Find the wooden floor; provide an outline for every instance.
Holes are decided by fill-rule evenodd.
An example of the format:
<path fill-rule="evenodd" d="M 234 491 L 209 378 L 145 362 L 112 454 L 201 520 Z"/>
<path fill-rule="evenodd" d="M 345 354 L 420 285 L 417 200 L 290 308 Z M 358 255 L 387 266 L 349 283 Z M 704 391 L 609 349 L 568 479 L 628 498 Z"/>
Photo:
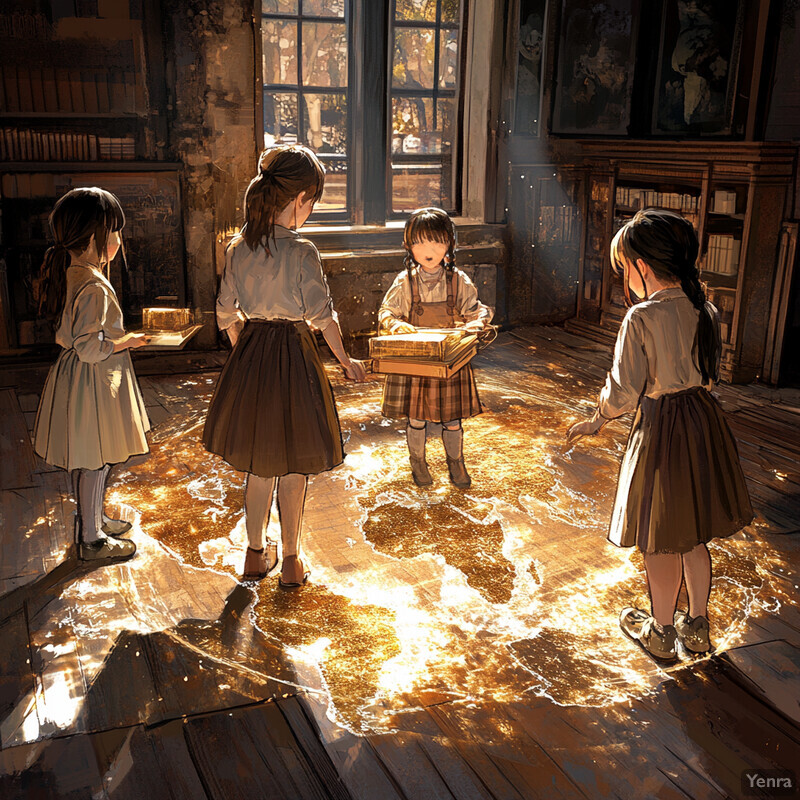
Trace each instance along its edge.
<path fill-rule="evenodd" d="M 378 414 L 379 385 L 346 385 L 332 370 L 348 456 L 344 466 L 311 481 L 303 542 L 313 582 L 296 595 L 280 592 L 273 576 L 256 585 L 237 582 L 244 542 L 241 477 L 201 450 L 197 434 L 217 373 L 211 370 L 140 377 L 153 428 L 151 455 L 114 471 L 108 499 L 133 521 L 138 556 L 126 564 L 92 568 L 77 561 L 71 543 L 74 508 L 66 475 L 36 458 L 29 441 L 43 375 L 19 371 L 0 393 L 0 798 L 381 798 L 717 798 L 776 795 L 747 793 L 745 773 L 800 769 L 800 391 L 720 386 L 718 393 L 739 444 L 758 520 L 748 530 L 712 548 L 716 574 L 711 606 L 716 655 L 662 670 L 621 635 L 615 621 L 622 604 L 644 601 L 643 575 L 636 554 L 609 546 L 604 538 L 627 421 L 614 422 L 596 441 L 566 450 L 562 436 L 570 421 L 589 411 L 610 362 L 609 349 L 555 327 L 508 332 L 477 360 L 485 414 L 465 423 L 465 452 L 475 483 L 468 493 L 448 487 L 440 443 L 430 443 L 430 459 L 437 483 L 424 493 L 409 481 L 400 427 Z"/>

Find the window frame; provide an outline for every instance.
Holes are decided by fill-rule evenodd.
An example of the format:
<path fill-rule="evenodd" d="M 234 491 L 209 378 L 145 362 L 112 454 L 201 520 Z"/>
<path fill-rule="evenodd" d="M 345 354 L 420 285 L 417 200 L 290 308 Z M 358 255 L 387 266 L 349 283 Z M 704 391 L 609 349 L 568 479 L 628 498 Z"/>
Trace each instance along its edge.
<path fill-rule="evenodd" d="M 435 31 L 435 78 L 433 88 L 428 90 L 392 88 L 396 2 L 364 2 L 345 0 L 344 17 L 303 16 L 303 0 L 298 0 L 296 13 L 265 12 L 262 7 L 259 19 L 259 46 L 263 39 L 263 24 L 268 20 L 297 22 L 297 84 L 265 84 L 263 73 L 263 52 L 258 48 L 258 85 L 260 89 L 260 130 L 257 144 L 259 153 L 264 147 L 264 107 L 267 93 L 295 93 L 298 101 L 298 142 L 304 143 L 303 95 L 308 94 L 344 94 L 347 111 L 347 151 L 344 156 L 321 154 L 323 165 L 327 159 L 344 160 L 347 165 L 347 208 L 343 211 L 314 211 L 307 224 L 313 227 L 333 224 L 382 226 L 407 216 L 406 211 L 394 212 L 391 196 L 393 157 L 391 150 L 392 130 L 392 100 L 394 96 L 431 97 L 435 102 L 442 97 L 453 98 L 453 138 L 450 155 L 451 162 L 450 191 L 454 208 L 448 209 L 455 217 L 460 213 L 462 202 L 464 79 L 466 68 L 467 0 L 459 0 L 459 18 L 457 23 L 441 23 L 442 0 L 437 0 L 436 22 L 408 20 L 397 27 L 431 29 Z M 348 46 L 347 86 L 338 92 L 332 87 L 303 86 L 302 81 L 302 23 L 327 23 L 344 20 Z M 450 89 L 439 88 L 440 33 L 455 29 L 458 34 L 458 57 L 455 88 Z M 402 166 L 424 163 L 444 164 L 444 154 L 402 154 Z"/>

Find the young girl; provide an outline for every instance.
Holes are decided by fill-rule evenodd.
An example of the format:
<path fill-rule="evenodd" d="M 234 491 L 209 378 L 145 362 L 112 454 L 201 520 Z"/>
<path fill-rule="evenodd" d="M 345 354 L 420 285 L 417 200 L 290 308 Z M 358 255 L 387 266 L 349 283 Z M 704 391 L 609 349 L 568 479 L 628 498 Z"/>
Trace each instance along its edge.
<path fill-rule="evenodd" d="M 706 543 L 714 537 L 728 537 L 753 521 L 753 513 L 733 437 L 716 400 L 708 390 L 718 378 L 721 347 L 717 311 L 707 300 L 697 267 L 698 241 L 691 223 L 669 211 L 641 210 L 616 234 L 611 247 L 612 265 L 622 273 L 629 304 L 631 292 L 643 301 L 629 309 L 617 337 L 613 367 L 600 394 L 598 407 L 592 419 L 574 424 L 567 434 L 569 442 L 598 432 L 606 421 L 637 409 L 621 468 L 609 537 L 616 546 L 638 546 L 643 553 L 653 613 L 634 608 L 623 609 L 620 619 L 622 630 L 658 659 L 675 660 L 678 636 L 688 651 L 701 654 L 711 649 L 707 608 L 711 582 L 711 562 Z M 688 612 L 675 610 L 683 579 L 688 592 Z"/>
<path fill-rule="evenodd" d="M 326 376 L 310 326 L 320 330 L 350 380 L 363 381 L 366 375 L 360 362 L 349 359 L 343 345 L 337 319 L 316 246 L 295 232 L 308 218 L 324 189 L 324 170 L 315 155 L 305 146 L 280 146 L 262 152 L 258 175 L 251 181 L 245 196 L 245 226 L 227 249 L 225 268 L 216 304 L 219 329 L 227 331 L 234 349 L 222 372 L 208 412 L 203 438 L 206 449 L 221 456 L 236 469 L 246 472 L 245 515 L 248 540 L 243 576 L 244 580 L 260 580 L 278 565 L 277 542 L 264 540 L 276 484 L 283 550 L 280 586 L 299 587 L 309 578 L 298 551 L 308 476 L 332 469 L 343 461 L 341 434 L 331 386 Z"/>
<path fill-rule="evenodd" d="M 414 332 L 417 327 L 447 328 L 462 327 L 471 332 L 482 331 L 491 319 L 491 310 L 479 301 L 476 288 L 467 275 L 455 267 L 456 232 L 454 224 L 445 211 L 430 206 L 413 212 L 406 224 L 404 234 L 405 270 L 399 274 L 388 291 L 379 310 L 380 328 L 394 334 Z M 382 412 L 386 417 L 407 418 L 407 438 L 413 480 L 417 486 L 427 486 L 433 483 L 425 457 L 427 422 L 440 423 L 451 483 L 460 488 L 470 487 L 471 479 L 464 464 L 462 419 L 480 414 L 482 410 L 472 369 L 469 363 L 449 379 L 443 379 L 390 375 L 386 377 L 382 401 Z"/>
<path fill-rule="evenodd" d="M 48 375 L 39 404 L 34 433 L 34 449 L 46 462 L 70 471 L 78 510 L 75 535 L 80 560 L 131 558 L 137 549 L 133 542 L 109 538 L 105 535 L 118 536 L 130 529 L 130 524 L 103 515 L 103 500 L 107 476 L 112 465 L 126 461 L 130 456 L 149 452 L 145 434 L 150 425 L 128 350 L 147 344 L 144 334 L 126 334 L 116 293 L 107 276 L 107 268 L 119 250 L 125 218 L 117 197 L 99 188 L 81 188 L 70 191 L 56 203 L 49 220 L 55 243 L 46 253 L 37 287 L 40 311 L 58 325 L 54 339 L 63 349 Z"/>

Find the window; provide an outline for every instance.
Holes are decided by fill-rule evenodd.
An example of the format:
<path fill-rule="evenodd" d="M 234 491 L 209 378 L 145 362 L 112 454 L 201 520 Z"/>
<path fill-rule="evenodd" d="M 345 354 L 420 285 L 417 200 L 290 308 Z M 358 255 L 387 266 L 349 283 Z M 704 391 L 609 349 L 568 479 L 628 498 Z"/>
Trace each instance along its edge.
<path fill-rule="evenodd" d="M 392 128 L 390 209 L 394 212 L 406 212 L 425 205 L 439 205 L 448 210 L 454 210 L 453 157 L 455 145 L 456 95 L 460 73 L 459 42 L 460 4 L 457 0 L 394 0 L 391 88 L 391 120 Z"/>
<path fill-rule="evenodd" d="M 343 0 L 262 0 L 264 145 L 299 142 L 312 146 L 327 168 L 325 191 L 312 219 L 379 223 L 423 205 L 441 205 L 449 211 L 457 210 L 455 157 L 457 152 L 456 120 L 461 68 L 461 0 L 394 0 L 390 3 Z"/>
<path fill-rule="evenodd" d="M 265 146 L 283 143 L 302 143 L 311 147 L 325 164 L 327 174 L 324 194 L 318 206 L 319 215 L 344 214 L 347 210 L 347 141 L 348 37 L 345 0 L 264 0 L 262 28 Z"/>

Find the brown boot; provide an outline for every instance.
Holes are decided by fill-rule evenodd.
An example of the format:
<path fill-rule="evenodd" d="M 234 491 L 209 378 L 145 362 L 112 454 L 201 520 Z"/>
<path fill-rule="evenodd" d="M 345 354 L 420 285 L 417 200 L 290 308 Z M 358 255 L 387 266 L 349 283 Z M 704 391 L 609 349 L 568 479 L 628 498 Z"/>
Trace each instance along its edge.
<path fill-rule="evenodd" d="M 446 453 L 449 473 L 451 482 L 458 488 L 469 488 L 471 485 L 471 478 L 467 471 L 463 457 L 463 429 L 459 427 L 457 430 L 450 430 L 446 428 L 442 428 L 442 439 Z"/>
<path fill-rule="evenodd" d="M 412 475 L 415 484 L 419 487 L 430 486 L 433 482 L 425 457 L 426 440 L 427 432 L 426 427 L 420 428 L 415 428 L 409 424 L 407 427 L 407 441 L 409 450 Z"/>

